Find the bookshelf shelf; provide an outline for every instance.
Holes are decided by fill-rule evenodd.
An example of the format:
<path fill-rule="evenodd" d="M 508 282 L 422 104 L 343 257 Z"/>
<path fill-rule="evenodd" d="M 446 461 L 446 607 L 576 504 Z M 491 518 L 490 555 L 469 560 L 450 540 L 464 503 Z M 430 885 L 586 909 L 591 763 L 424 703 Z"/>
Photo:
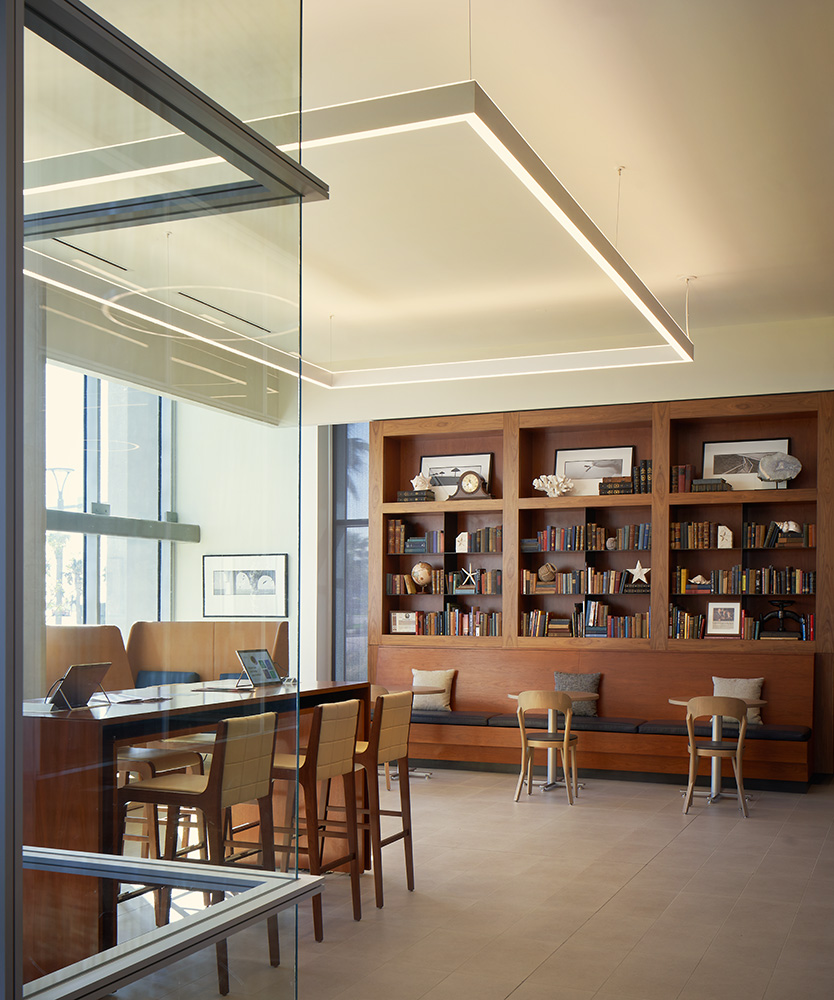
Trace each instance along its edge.
<path fill-rule="evenodd" d="M 783 640 L 673 639 L 667 634 L 671 603 L 704 614 L 709 601 L 727 596 L 740 601 L 747 615 L 762 617 L 772 599 L 794 599 L 796 613 L 816 616 L 815 640 L 803 642 L 803 647 L 820 646 L 820 627 L 834 647 L 834 587 L 829 570 L 834 559 L 834 504 L 829 483 L 834 460 L 834 393 L 803 393 L 769 396 L 631 404 L 374 422 L 371 427 L 370 645 L 439 645 L 562 650 L 647 648 L 651 650 L 754 648 L 775 653 L 792 643 Z M 785 438 L 803 469 L 785 489 L 738 489 L 720 492 L 670 492 L 672 468 L 690 466 L 694 478 L 702 474 L 704 442 Z M 533 478 L 555 472 L 557 451 L 621 447 L 631 447 L 633 465 L 652 463 L 651 493 L 546 497 L 532 487 Z M 486 453 L 492 454 L 491 500 L 394 502 L 398 491 L 408 488 L 423 455 Z M 563 620 L 592 603 L 607 605 L 609 616 L 621 619 L 642 615 L 653 624 L 650 638 L 525 636 L 532 611 Z M 436 636 L 388 634 L 391 611 L 428 608 L 440 613 L 452 605 L 467 611 L 477 606 L 501 619 L 501 636 Z M 789 569 L 816 576 L 816 584 L 797 594 L 679 592 L 674 580 L 683 568 L 691 576 L 738 572 L 752 578 Z M 418 560 L 444 576 L 470 568 L 501 574 L 500 593 L 456 593 L 404 595 L 385 592 L 388 575 L 406 575 Z M 648 593 L 596 592 L 584 583 L 557 594 L 532 590 L 529 581 L 548 562 L 564 579 L 573 574 L 627 574 L 638 562 L 648 570 Z M 746 527 L 787 520 L 815 526 L 813 544 L 764 546 L 743 544 Z M 728 527 L 732 533 L 731 546 L 678 546 L 672 538 L 676 522 L 700 522 Z M 394 520 L 408 524 L 401 535 L 434 538 L 439 551 L 388 552 L 388 526 Z M 502 551 L 456 551 L 456 535 L 501 527 Z M 640 544 L 618 542 L 613 550 L 602 546 L 619 531 L 648 524 L 651 537 Z M 529 541 L 550 530 L 575 537 L 532 547 Z M 596 543 L 587 541 L 592 525 L 600 533 Z"/>

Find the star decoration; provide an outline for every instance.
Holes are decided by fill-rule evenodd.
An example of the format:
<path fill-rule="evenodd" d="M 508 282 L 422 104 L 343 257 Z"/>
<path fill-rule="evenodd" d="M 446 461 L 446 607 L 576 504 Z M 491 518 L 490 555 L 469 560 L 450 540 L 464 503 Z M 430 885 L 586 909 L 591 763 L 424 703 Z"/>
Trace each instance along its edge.
<path fill-rule="evenodd" d="M 639 582 L 637 581 L 648 584 L 647 574 L 650 572 L 650 567 L 642 567 L 639 558 L 634 568 L 628 568 L 628 572 L 632 574 L 634 583 Z"/>
<path fill-rule="evenodd" d="M 459 586 L 464 587 L 470 586 L 476 588 L 477 586 L 475 576 L 472 570 L 472 567 L 470 563 L 469 569 L 463 568 L 461 570 L 461 578 Z"/>

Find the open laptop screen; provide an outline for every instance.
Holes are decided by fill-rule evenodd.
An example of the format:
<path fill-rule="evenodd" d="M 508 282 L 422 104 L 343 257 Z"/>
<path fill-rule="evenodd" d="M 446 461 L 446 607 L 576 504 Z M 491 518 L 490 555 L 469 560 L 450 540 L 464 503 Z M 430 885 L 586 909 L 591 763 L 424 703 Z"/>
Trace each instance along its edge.
<path fill-rule="evenodd" d="M 51 694 L 47 696 L 47 701 L 51 703 L 57 708 L 68 709 L 82 707 L 87 705 L 91 696 L 99 687 L 111 664 L 107 663 L 74 664 L 70 666 Z"/>
<path fill-rule="evenodd" d="M 281 683 L 284 677 L 278 670 L 271 659 L 269 652 L 265 649 L 254 649 L 252 650 L 237 650 L 236 654 L 240 661 L 243 669 L 254 687 Z"/>

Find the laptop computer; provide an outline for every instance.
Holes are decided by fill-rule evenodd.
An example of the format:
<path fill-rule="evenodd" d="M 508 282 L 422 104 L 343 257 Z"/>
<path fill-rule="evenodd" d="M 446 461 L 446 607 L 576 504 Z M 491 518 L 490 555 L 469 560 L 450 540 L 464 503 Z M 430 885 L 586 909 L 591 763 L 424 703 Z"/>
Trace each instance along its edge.
<path fill-rule="evenodd" d="M 250 650 L 237 650 L 236 654 L 241 663 L 244 673 L 254 687 L 283 683 L 287 674 L 278 669 L 273 662 L 269 653 L 266 649 L 252 649 Z"/>
<path fill-rule="evenodd" d="M 71 709 L 87 706 L 92 695 L 101 687 L 101 682 L 111 665 L 110 661 L 101 663 L 72 664 L 44 700 L 59 709 Z"/>

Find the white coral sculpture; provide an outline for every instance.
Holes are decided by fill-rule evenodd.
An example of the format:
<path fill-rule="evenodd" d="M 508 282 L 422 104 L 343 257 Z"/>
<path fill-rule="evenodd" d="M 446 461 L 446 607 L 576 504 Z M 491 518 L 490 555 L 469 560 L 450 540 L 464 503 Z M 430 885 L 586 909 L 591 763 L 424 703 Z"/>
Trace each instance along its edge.
<path fill-rule="evenodd" d="M 562 475 L 545 475 L 538 478 L 534 479 L 533 484 L 534 489 L 545 492 L 548 497 L 558 497 L 562 495 L 570 493 L 574 488 L 574 482 L 569 478 Z"/>

